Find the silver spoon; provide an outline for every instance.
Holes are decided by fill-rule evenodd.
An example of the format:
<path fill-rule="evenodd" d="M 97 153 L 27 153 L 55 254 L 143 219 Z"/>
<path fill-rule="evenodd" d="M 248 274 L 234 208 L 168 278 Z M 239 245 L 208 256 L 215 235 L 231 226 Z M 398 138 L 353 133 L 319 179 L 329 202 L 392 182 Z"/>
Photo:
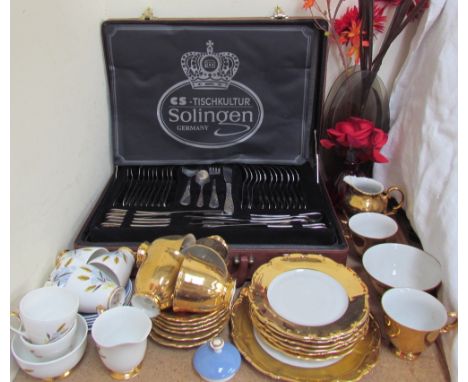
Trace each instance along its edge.
<path fill-rule="evenodd" d="M 203 196 L 203 189 L 206 184 L 209 183 L 210 179 L 209 174 L 206 170 L 201 170 L 196 173 L 195 178 L 195 182 L 200 186 L 200 190 L 199 197 L 196 204 L 197 207 L 203 207 L 204 203 Z"/>
<path fill-rule="evenodd" d="M 186 167 L 182 167 L 182 172 L 185 176 L 189 177 L 183 194 L 181 198 L 179 203 L 182 205 L 187 206 L 190 204 L 191 198 L 191 193 L 190 189 L 191 183 L 191 178 L 195 175 L 197 171 L 193 169 L 190 169 Z"/>

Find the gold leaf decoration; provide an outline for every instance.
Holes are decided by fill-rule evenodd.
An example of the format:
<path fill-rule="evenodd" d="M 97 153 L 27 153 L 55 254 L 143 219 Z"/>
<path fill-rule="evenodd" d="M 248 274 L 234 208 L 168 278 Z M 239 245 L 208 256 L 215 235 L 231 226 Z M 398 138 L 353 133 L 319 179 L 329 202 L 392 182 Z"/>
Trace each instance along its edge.
<path fill-rule="evenodd" d="M 127 262 L 127 257 L 125 253 L 123 253 L 123 258 L 125 262 L 126 264 Z"/>
<path fill-rule="evenodd" d="M 81 266 L 80 268 L 85 271 L 90 272 L 88 273 L 92 273 L 91 269 L 87 268 L 89 267 Z"/>
<path fill-rule="evenodd" d="M 116 257 L 114 259 L 115 264 L 118 264 L 119 263 L 119 259 L 120 258 Z"/>
<path fill-rule="evenodd" d="M 88 286 L 85 290 L 85 292 L 89 292 L 94 290 L 96 286 L 97 285 L 90 285 L 92 286 Z"/>
<path fill-rule="evenodd" d="M 89 279 L 89 277 L 87 276 L 82 275 L 78 276 L 78 279 L 84 281 L 90 280 Z"/>
<path fill-rule="evenodd" d="M 109 259 L 109 255 L 107 255 L 103 257 L 103 260 L 104 262 Z"/>
<path fill-rule="evenodd" d="M 65 330 L 66 324 L 64 323 L 62 324 L 61 324 L 57 330 L 58 333 L 60 333 L 64 331 Z"/>
<path fill-rule="evenodd" d="M 74 258 L 68 258 L 70 259 L 66 262 L 65 267 L 67 267 L 72 263 L 73 259 Z"/>

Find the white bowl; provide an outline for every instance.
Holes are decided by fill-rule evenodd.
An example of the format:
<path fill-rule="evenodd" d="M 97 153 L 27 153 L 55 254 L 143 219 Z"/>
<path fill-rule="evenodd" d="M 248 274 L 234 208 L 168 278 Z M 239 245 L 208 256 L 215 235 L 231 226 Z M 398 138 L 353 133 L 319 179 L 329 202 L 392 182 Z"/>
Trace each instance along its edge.
<path fill-rule="evenodd" d="M 437 287 L 441 281 L 441 267 L 439 262 L 433 257 L 422 250 L 408 245 L 393 243 L 385 243 L 371 247 L 364 253 L 363 260 L 363 266 L 372 279 L 378 291 L 381 293 L 390 288 L 398 288 L 405 287 L 417 289 L 425 291 L 430 291 Z"/>
<path fill-rule="evenodd" d="M 43 344 L 35 344 L 28 341 L 25 337 L 21 336 L 19 337 L 23 348 L 27 351 L 31 353 L 44 362 L 50 360 L 56 359 L 61 357 L 67 353 L 72 349 L 76 335 L 78 323 L 78 319 L 75 319 L 75 322 L 70 330 L 57 340 L 49 343 Z"/>
<path fill-rule="evenodd" d="M 11 351 L 15 359 L 22 370 L 34 378 L 43 379 L 48 379 L 68 376 L 70 372 L 78 363 L 81 359 L 85 351 L 87 344 L 87 325 L 85 319 L 77 314 L 77 328 L 71 351 L 61 357 L 54 360 L 44 361 L 36 357 L 24 347 L 18 335 L 15 335 L 11 344 Z"/>

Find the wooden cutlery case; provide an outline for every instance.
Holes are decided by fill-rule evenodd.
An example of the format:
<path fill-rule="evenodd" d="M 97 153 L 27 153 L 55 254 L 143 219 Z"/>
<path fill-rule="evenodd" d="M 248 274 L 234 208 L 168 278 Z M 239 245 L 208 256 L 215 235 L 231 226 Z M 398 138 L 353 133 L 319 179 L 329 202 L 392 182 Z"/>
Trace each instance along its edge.
<path fill-rule="evenodd" d="M 286 253 L 321 253 L 344 264 L 348 250 L 340 225 L 320 175 L 318 145 L 326 59 L 326 38 L 321 28 L 326 26 L 323 21 L 306 18 L 269 19 L 225 20 L 113 20 L 102 23 L 102 34 L 109 87 L 115 171 L 75 241 L 75 246 L 136 247 L 143 241 L 151 241 L 160 236 L 192 233 L 198 238 L 214 235 L 221 235 L 230 246 L 228 261 L 231 273 L 241 282 L 250 276 L 257 267 L 273 257 Z"/>

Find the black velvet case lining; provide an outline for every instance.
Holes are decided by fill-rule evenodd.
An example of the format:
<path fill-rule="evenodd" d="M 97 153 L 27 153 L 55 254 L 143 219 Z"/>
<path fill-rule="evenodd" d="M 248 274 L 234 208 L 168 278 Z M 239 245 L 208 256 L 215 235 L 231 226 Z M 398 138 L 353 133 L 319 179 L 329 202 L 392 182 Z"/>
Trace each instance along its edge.
<path fill-rule="evenodd" d="M 121 168 L 102 198 L 81 238 L 85 243 L 130 243 L 155 240 L 154 238 L 166 235 L 192 233 L 197 237 L 203 237 L 215 234 L 221 235 L 231 246 L 265 248 L 282 246 L 307 247 L 329 247 L 339 246 L 340 242 L 331 206 L 324 196 L 323 185 L 315 183 L 315 172 L 310 163 L 297 167 L 302 180 L 301 184 L 307 204 L 307 210 L 240 210 L 241 181 L 240 166 L 233 165 L 233 188 L 232 192 L 235 208 L 234 217 L 248 217 L 250 213 L 285 214 L 292 214 L 309 211 L 320 211 L 323 215 L 323 222 L 327 224 L 327 228 L 317 230 L 297 227 L 291 228 L 272 228 L 252 226 L 242 227 L 203 228 L 190 224 L 184 214 L 176 215 L 168 227 L 146 228 L 129 227 L 133 214 L 137 210 L 153 210 L 143 207 L 129 208 L 127 215 L 121 227 L 117 228 L 102 227 L 101 223 L 105 220 L 105 216 L 113 207 L 113 203 L 119 195 L 126 180 L 125 173 L 126 168 Z M 205 186 L 204 193 L 205 206 L 201 208 L 194 207 L 200 189 L 192 177 L 191 190 L 192 202 L 189 207 L 180 206 L 179 201 L 188 179 L 180 172 L 182 168 L 178 167 L 175 187 L 169 196 L 167 208 L 159 208 L 158 211 L 191 210 L 195 212 L 199 210 L 209 210 L 208 203 L 211 191 L 211 183 Z M 225 185 L 222 175 L 218 175 L 216 184 L 221 208 L 212 211 L 221 211 L 224 203 L 225 195 Z M 198 166 L 200 170 L 208 166 Z"/>

